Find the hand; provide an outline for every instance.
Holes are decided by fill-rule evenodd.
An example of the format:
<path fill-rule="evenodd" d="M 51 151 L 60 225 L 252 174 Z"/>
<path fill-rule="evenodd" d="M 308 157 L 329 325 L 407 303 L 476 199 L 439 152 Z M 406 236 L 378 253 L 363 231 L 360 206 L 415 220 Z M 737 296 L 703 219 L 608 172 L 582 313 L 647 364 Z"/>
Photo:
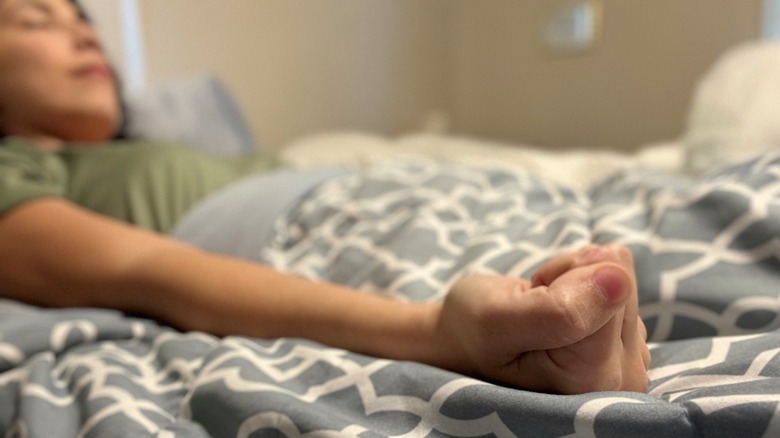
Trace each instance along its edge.
<path fill-rule="evenodd" d="M 445 340 L 443 356 L 448 358 L 450 368 L 524 389 L 565 394 L 611 390 L 646 391 L 650 355 L 645 343 L 646 329 L 638 316 L 637 290 L 631 255 L 627 249 L 619 246 L 591 247 L 552 260 L 539 269 L 531 282 L 517 278 L 482 276 L 468 277 L 456 283 L 442 305 L 438 329 Z"/>

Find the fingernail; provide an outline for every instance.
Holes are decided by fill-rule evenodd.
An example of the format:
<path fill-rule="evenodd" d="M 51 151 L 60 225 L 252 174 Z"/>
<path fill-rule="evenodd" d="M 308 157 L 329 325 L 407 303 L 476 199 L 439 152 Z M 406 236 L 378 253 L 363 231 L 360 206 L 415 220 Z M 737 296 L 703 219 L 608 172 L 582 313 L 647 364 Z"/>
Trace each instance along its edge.
<path fill-rule="evenodd" d="M 615 272 L 615 269 L 611 268 L 603 268 L 596 272 L 593 277 L 593 282 L 602 294 L 607 305 L 611 305 L 621 300 L 626 291 L 625 279 L 622 273 Z"/>

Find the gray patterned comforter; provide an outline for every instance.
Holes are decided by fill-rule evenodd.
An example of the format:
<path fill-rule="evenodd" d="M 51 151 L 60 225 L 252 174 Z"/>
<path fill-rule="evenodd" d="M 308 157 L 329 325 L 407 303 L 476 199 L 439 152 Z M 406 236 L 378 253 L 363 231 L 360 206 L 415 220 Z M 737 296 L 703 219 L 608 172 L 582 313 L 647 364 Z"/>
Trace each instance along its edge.
<path fill-rule="evenodd" d="M 200 333 L 180 333 L 147 320 L 101 310 L 40 310 L 21 316 L 0 318 L 0 431 L 10 437 L 130 436 L 353 437 L 668 436 L 777 436 L 780 432 L 780 261 L 780 155 L 771 154 L 694 180 L 641 169 L 618 175 L 587 191 L 559 186 L 515 169 L 471 169 L 426 162 L 390 164 L 327 182 L 303 198 L 276 223 L 274 237 L 256 258 L 281 269 L 407 300 L 437 300 L 457 277 L 480 271 L 525 276 L 550 257 L 588 243 L 621 242 L 633 250 L 639 279 L 641 312 L 651 334 L 653 360 L 649 393 L 597 393 L 574 396 L 557 396 L 503 388 L 424 365 L 375 359 L 297 339 L 262 340 L 233 337 L 219 339 Z"/>

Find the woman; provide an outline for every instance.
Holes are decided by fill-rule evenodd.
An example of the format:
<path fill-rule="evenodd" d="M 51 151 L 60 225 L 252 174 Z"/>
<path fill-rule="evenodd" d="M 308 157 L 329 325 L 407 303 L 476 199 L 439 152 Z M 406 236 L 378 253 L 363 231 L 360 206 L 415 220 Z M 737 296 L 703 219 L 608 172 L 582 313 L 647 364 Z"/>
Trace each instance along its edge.
<path fill-rule="evenodd" d="M 0 296 L 45 306 L 91 306 L 117 309 L 155 318 L 184 330 L 201 330 L 219 335 L 236 334 L 258 337 L 301 337 L 366 354 L 427 363 L 521 388 L 561 393 L 607 390 L 646 391 L 649 358 L 644 327 L 637 315 L 637 291 L 630 254 L 621 247 L 590 248 L 550 261 L 539 270 L 532 281 L 501 277 L 470 277 L 457 282 L 443 302 L 420 304 L 398 302 L 331 284 L 310 282 L 254 263 L 204 252 L 153 231 L 165 231 L 193 202 L 245 174 L 270 167 L 268 161 L 240 169 L 234 163 L 214 161 L 188 150 L 142 145 L 105 148 L 121 120 L 116 81 L 90 25 L 73 2 L 66 0 L 0 0 L 0 131 L 11 138 L 0 150 Z M 145 197 L 133 192 L 116 207 L 111 185 L 138 183 L 166 192 L 177 191 L 178 206 L 172 206 L 166 195 Z M 205 188 L 162 184 L 172 172 L 192 181 L 209 181 Z M 111 173 L 111 183 L 101 173 Z"/>

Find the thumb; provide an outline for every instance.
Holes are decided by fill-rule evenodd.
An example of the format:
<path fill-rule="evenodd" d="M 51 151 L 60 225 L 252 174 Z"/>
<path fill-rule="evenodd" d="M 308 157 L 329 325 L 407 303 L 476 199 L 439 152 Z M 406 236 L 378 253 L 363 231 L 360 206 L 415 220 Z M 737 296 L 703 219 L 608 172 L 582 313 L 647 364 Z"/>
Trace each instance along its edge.
<path fill-rule="evenodd" d="M 525 291 L 518 299 L 519 322 L 523 327 L 525 350 L 546 350 L 564 347 L 580 341 L 593 334 L 608 323 L 625 305 L 630 296 L 634 284 L 630 273 L 622 266 L 613 262 L 605 262 L 572 269 L 559 276 L 548 286 L 539 286 Z"/>

